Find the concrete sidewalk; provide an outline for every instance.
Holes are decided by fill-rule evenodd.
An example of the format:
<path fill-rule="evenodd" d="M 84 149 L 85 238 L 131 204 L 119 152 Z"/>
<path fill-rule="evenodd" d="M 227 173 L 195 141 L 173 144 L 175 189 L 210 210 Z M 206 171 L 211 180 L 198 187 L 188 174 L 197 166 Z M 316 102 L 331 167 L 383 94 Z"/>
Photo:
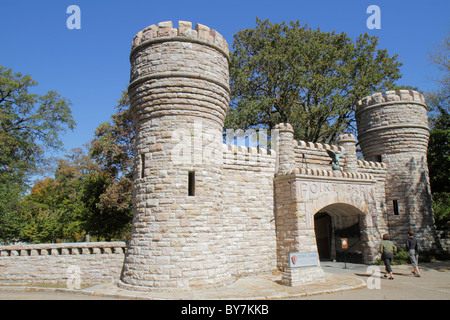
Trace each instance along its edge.
<path fill-rule="evenodd" d="M 405 295 L 405 289 L 411 294 L 415 290 L 420 291 L 422 295 L 417 295 L 417 299 L 433 299 L 437 297 L 441 299 L 450 299 L 450 261 L 425 264 L 422 267 L 423 278 L 415 278 L 410 275 L 410 266 L 394 266 L 395 280 L 391 281 L 380 279 L 382 285 L 381 290 L 368 290 L 367 281 L 369 277 L 373 276 L 367 265 L 322 262 L 321 265 L 325 273 L 326 281 L 324 282 L 295 287 L 287 287 L 279 284 L 282 275 L 266 274 L 239 278 L 232 284 L 227 286 L 207 289 L 142 292 L 125 290 L 118 287 L 116 283 L 103 284 L 79 290 L 74 290 L 58 288 L 41 288 L 10 286 L 0 286 L 0 299 L 8 299 L 2 292 L 15 292 L 18 297 L 22 291 L 24 295 L 28 292 L 40 292 L 57 296 L 64 294 L 69 300 L 71 295 L 82 295 L 87 299 L 101 298 L 120 299 L 177 300 L 251 300 L 274 299 L 328 299 L 333 297 L 342 298 L 349 294 L 349 299 L 364 299 L 364 295 L 383 299 L 388 292 L 396 294 L 388 299 L 408 299 Z M 424 292 L 429 294 L 434 292 L 437 296 L 423 296 Z M 381 271 L 385 270 L 381 265 Z"/>

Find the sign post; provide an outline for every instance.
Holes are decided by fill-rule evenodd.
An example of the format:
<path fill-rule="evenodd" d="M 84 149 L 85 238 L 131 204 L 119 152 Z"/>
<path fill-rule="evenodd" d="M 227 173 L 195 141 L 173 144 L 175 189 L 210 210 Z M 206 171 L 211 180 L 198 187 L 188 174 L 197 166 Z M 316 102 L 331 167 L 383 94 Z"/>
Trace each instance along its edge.
<path fill-rule="evenodd" d="M 348 248 L 348 238 L 341 238 L 341 246 L 342 250 L 347 250 Z M 347 269 L 346 260 L 346 252 L 344 252 L 344 260 L 345 264 L 344 269 Z"/>

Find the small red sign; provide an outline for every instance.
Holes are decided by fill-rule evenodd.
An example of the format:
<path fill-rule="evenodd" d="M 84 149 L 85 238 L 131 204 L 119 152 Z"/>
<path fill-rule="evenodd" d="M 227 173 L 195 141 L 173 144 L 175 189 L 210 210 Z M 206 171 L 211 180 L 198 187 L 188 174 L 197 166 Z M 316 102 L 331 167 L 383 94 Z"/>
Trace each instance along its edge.
<path fill-rule="evenodd" d="M 348 239 L 346 238 L 341 238 L 341 245 L 342 249 L 348 249 Z"/>

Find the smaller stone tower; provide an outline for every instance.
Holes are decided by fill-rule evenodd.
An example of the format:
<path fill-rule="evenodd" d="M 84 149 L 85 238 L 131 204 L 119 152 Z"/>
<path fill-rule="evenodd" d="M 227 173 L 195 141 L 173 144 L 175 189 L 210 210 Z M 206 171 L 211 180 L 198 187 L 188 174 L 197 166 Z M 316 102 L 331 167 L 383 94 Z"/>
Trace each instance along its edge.
<path fill-rule="evenodd" d="M 345 168 L 347 172 L 352 172 L 352 173 L 357 171 L 357 159 L 356 144 L 356 140 L 353 134 L 345 133 L 340 135 L 339 135 L 337 143 L 339 147 L 341 147 L 345 150 L 346 154 L 346 157 Z"/>
<path fill-rule="evenodd" d="M 132 234 L 119 285 L 134 290 L 205 287 L 224 283 L 231 279 L 225 252 L 223 229 L 223 208 L 222 187 L 223 153 L 222 133 L 224 121 L 229 102 L 229 53 L 227 43 L 219 33 L 199 23 L 193 30 L 191 22 L 180 21 L 177 29 L 169 21 L 150 26 L 137 34 L 134 39 L 130 56 L 131 66 L 131 78 L 128 90 L 136 127 L 136 170 L 134 182 L 134 217 Z"/>
<path fill-rule="evenodd" d="M 392 239 L 402 246 L 409 230 L 415 231 L 423 246 L 429 248 L 436 244 L 436 234 L 433 215 L 427 163 L 427 150 L 429 135 L 427 108 L 423 95 L 415 91 L 404 90 L 373 94 L 361 100 L 356 108 L 356 117 L 358 129 L 358 140 L 365 160 L 385 163 L 387 167 L 386 188 L 387 226 Z"/>

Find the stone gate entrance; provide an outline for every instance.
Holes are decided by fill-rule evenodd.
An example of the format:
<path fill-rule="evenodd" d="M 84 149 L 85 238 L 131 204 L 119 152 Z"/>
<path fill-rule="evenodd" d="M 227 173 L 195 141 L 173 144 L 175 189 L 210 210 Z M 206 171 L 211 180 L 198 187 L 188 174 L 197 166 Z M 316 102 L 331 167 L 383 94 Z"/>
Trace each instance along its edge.
<path fill-rule="evenodd" d="M 426 238 L 426 248 L 433 245 L 434 229 L 426 159 L 428 132 L 425 100 L 419 92 L 405 90 L 376 93 L 358 102 L 355 113 L 358 126 L 358 143 L 366 160 L 358 160 L 355 136 L 346 132 L 338 136 L 337 145 L 295 140 L 293 126 L 282 122 L 271 129 L 271 150 L 266 149 L 268 139 L 257 147 L 223 145 L 223 129 L 230 98 L 228 44 L 218 32 L 204 25 L 181 21 L 176 29 L 170 20 L 148 27 L 135 35 L 130 56 L 131 74 L 129 87 L 130 108 L 136 124 L 135 168 L 133 202 L 134 217 L 131 237 L 125 259 L 119 286 L 134 290 L 197 288 L 229 283 L 236 277 L 257 272 L 268 272 L 277 267 L 283 272 L 282 282 L 290 286 L 323 280 L 323 272 L 320 266 L 314 216 L 323 210 L 330 216 L 334 234 L 325 238 L 329 256 L 339 258 L 336 242 L 345 237 L 352 248 L 357 240 L 361 262 L 368 263 L 376 257 L 382 234 L 390 231 L 400 240 L 404 239 L 407 230 L 413 229 Z M 182 142 L 195 141 L 185 154 Z"/>
<path fill-rule="evenodd" d="M 341 171 L 309 170 L 297 168 L 287 174 L 277 175 L 275 179 L 277 248 L 277 267 L 284 271 L 282 282 L 287 285 L 298 285 L 305 282 L 318 281 L 323 277 L 319 259 L 319 252 L 328 254 L 328 258 L 336 258 L 343 259 L 344 252 L 340 246 L 342 238 L 348 239 L 348 248 L 357 249 L 361 262 L 368 262 L 373 260 L 377 252 L 374 240 L 380 238 L 380 233 L 377 227 L 377 213 L 383 204 L 376 198 L 376 180 L 364 175 L 346 173 Z M 315 223 L 316 214 L 323 217 L 328 216 L 335 232 L 328 235 L 316 235 L 317 229 Z M 314 254 L 317 261 L 306 266 L 300 261 L 304 256 L 310 259 Z M 359 233 L 356 237 L 352 229 L 358 228 Z M 323 226 L 320 232 L 324 232 Z M 292 260 L 293 255 L 297 256 Z"/>

